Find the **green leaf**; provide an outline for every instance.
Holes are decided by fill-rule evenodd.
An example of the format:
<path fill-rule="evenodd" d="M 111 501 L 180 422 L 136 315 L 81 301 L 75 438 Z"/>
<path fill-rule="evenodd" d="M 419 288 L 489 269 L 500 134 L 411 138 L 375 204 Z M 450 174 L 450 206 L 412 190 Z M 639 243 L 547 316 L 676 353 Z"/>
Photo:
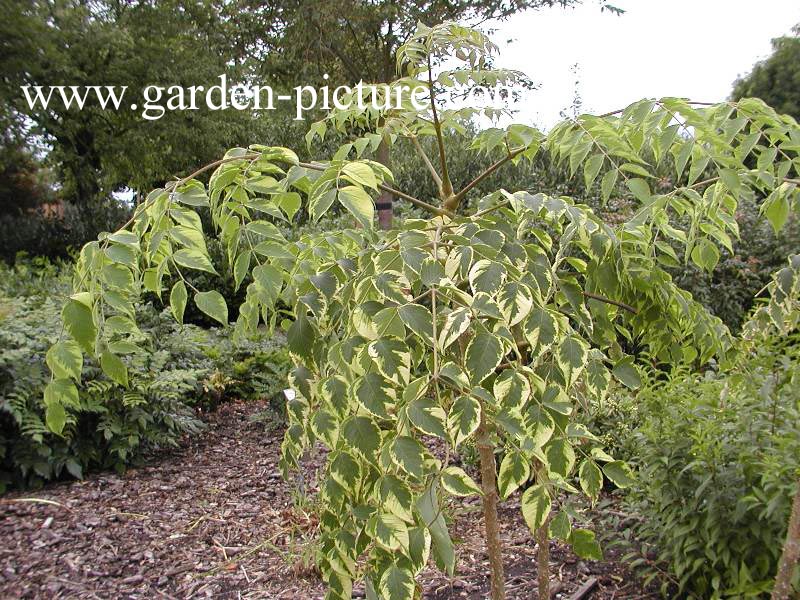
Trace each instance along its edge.
<path fill-rule="evenodd" d="M 370 412 L 376 416 L 382 418 L 390 418 L 389 409 L 394 406 L 393 389 L 390 383 L 379 373 L 372 372 L 366 374 L 360 382 L 356 384 L 356 396 L 361 404 Z"/>
<path fill-rule="evenodd" d="M 439 345 L 441 350 L 445 350 L 463 334 L 469 327 L 471 320 L 471 313 L 468 308 L 459 308 L 449 313 L 446 318 L 439 337 Z"/>
<path fill-rule="evenodd" d="M 139 245 L 139 240 L 138 236 L 134 233 L 123 229 L 109 235 L 108 234 L 108 239 L 111 241 L 136 247 Z"/>
<path fill-rule="evenodd" d="M 285 213 L 288 220 L 291 221 L 296 213 L 298 212 L 301 206 L 301 198 L 299 194 L 295 192 L 285 192 L 273 195 L 273 200 L 278 207 Z"/>
<path fill-rule="evenodd" d="M 479 332 L 471 339 L 466 351 L 465 358 L 465 367 L 470 380 L 474 385 L 478 385 L 498 367 L 503 357 L 503 347 L 498 337 L 484 330 Z"/>
<path fill-rule="evenodd" d="M 46 385 L 44 392 L 44 400 L 46 405 L 59 404 L 63 406 L 79 407 L 80 405 L 77 388 L 72 380 L 68 378 L 61 378 L 53 380 Z"/>
<path fill-rule="evenodd" d="M 338 192 L 334 189 L 331 189 L 321 194 L 311 196 L 309 200 L 309 213 L 314 221 L 318 221 L 328 210 L 336 198 Z"/>
<path fill-rule="evenodd" d="M 175 200 L 183 204 L 197 207 L 204 206 L 208 206 L 208 198 L 204 186 L 199 182 L 193 179 L 173 194 Z"/>
<path fill-rule="evenodd" d="M 228 309 L 224 298 L 220 293 L 214 290 L 203 292 L 197 292 L 194 297 L 196 306 L 205 314 L 224 325 L 228 325 Z"/>
<path fill-rule="evenodd" d="M 650 200 L 651 196 L 649 185 L 644 179 L 634 178 L 626 182 L 628 187 L 635 197 L 642 203 L 646 203 Z"/>
<path fill-rule="evenodd" d="M 101 356 L 100 361 L 101 367 L 104 373 L 115 382 L 124 387 L 128 387 L 128 371 L 126 366 L 121 359 L 109 351 L 105 351 Z"/>
<path fill-rule="evenodd" d="M 571 532 L 571 526 L 568 514 L 562 509 L 550 522 L 549 532 L 551 536 L 555 537 L 567 542 Z"/>
<path fill-rule="evenodd" d="M 577 379 L 584 368 L 587 360 L 588 352 L 588 346 L 584 341 L 575 336 L 569 336 L 563 340 L 559 347 L 556 358 L 567 383 L 567 387 L 571 386 Z"/>
<path fill-rule="evenodd" d="M 330 470 L 331 478 L 345 489 L 351 492 L 355 492 L 358 487 L 362 475 L 359 463 L 353 456 L 346 452 L 338 452 L 331 463 Z"/>
<path fill-rule="evenodd" d="M 185 284 L 184 284 L 183 280 L 178 280 L 173 287 L 170 293 L 170 307 L 173 315 L 178 323 L 183 323 L 183 319 L 188 296 Z"/>
<path fill-rule="evenodd" d="M 588 191 L 591 188 L 604 162 L 605 158 L 603 154 L 597 154 L 590 157 L 584 164 L 584 176 L 585 186 Z"/>
<path fill-rule="evenodd" d="M 436 479 L 432 479 L 429 487 L 422 493 L 417 502 L 417 508 L 422 519 L 430 531 L 433 542 L 434 556 L 439 567 L 452 577 L 454 572 L 455 564 L 455 553 L 454 546 L 448 531 L 442 511 L 439 506 Z"/>
<path fill-rule="evenodd" d="M 45 422 L 48 428 L 55 433 L 61 434 L 66 423 L 66 413 L 65 406 L 70 406 L 79 407 L 78 391 L 71 379 L 64 378 L 56 379 L 47 384 L 44 390 L 44 399 L 46 411 L 45 416 Z"/>
<path fill-rule="evenodd" d="M 217 273 L 208 257 L 197 249 L 182 248 L 176 251 L 173 255 L 173 259 L 178 265 L 195 270 L 205 271 L 213 274 Z"/>
<path fill-rule="evenodd" d="M 84 303 L 72 297 L 65 305 L 62 311 L 62 317 L 65 327 L 69 333 L 84 351 L 90 354 L 94 354 L 94 348 L 97 332 L 93 321 L 92 310 Z"/>
<path fill-rule="evenodd" d="M 425 258 L 420 267 L 420 279 L 423 285 L 431 287 L 440 283 L 442 279 L 446 277 L 445 268 L 439 261 L 431 258 Z"/>
<path fill-rule="evenodd" d="M 536 484 L 525 491 L 521 499 L 521 507 L 524 519 L 532 533 L 536 534 L 538 529 L 545 523 L 551 509 L 551 499 L 545 487 L 540 484 Z"/>
<path fill-rule="evenodd" d="M 397 564 L 393 564 L 383 573 L 380 583 L 380 590 L 382 599 L 389 600 L 414 600 L 415 594 L 415 583 L 413 575 L 409 570 L 400 568 Z"/>
<path fill-rule="evenodd" d="M 603 465 L 603 472 L 607 478 L 620 488 L 627 488 L 635 482 L 633 474 L 627 464 L 622 461 L 612 461 Z"/>
<path fill-rule="evenodd" d="M 340 203 L 348 210 L 365 229 L 371 229 L 373 226 L 374 212 L 374 206 L 372 198 L 361 188 L 356 186 L 347 186 L 339 190 L 337 198 Z"/>
<path fill-rule="evenodd" d="M 553 344 L 558 336 L 559 330 L 558 323 L 553 313 L 545 308 L 534 307 L 530 315 L 524 324 L 524 330 L 525 336 L 530 345 L 533 355 L 539 355 L 551 345 Z"/>
<path fill-rule="evenodd" d="M 607 203 L 610 196 L 615 187 L 617 181 L 618 173 L 617 168 L 611 168 L 603 177 L 601 181 L 601 195 L 603 204 Z"/>
<path fill-rule="evenodd" d="M 69 340 L 62 340 L 50 348 L 46 355 L 46 363 L 56 378 L 71 378 L 76 381 L 80 381 L 83 364 L 83 356 L 80 347 L 75 341 Z"/>
<path fill-rule="evenodd" d="M 548 461 L 550 471 L 566 478 L 569 474 L 575 462 L 575 454 L 573 448 L 566 439 L 556 439 L 551 441 L 548 445 L 545 453 Z"/>
<path fill-rule="evenodd" d="M 500 263 L 484 259 L 475 262 L 470 270 L 469 275 L 469 282 L 474 293 L 483 292 L 493 296 L 500 288 L 506 280 L 507 274 L 505 267 Z"/>
<path fill-rule="evenodd" d="M 371 418 L 364 416 L 353 416 L 343 426 L 344 439 L 367 460 L 372 461 L 376 459 L 380 445 L 381 440 L 380 435 L 380 430 Z"/>
<path fill-rule="evenodd" d="M 579 476 L 580 486 L 587 495 L 594 500 L 598 497 L 602 484 L 602 474 L 596 463 L 591 460 L 587 459 L 583 461 L 579 470 Z"/>
<path fill-rule="evenodd" d="M 393 475 L 386 475 L 380 479 L 379 490 L 382 504 L 384 508 L 410 524 L 414 522 L 413 503 L 413 497 L 411 492 L 407 485 L 399 478 Z"/>
<path fill-rule="evenodd" d="M 790 205 L 788 195 L 784 193 L 782 189 L 780 188 L 772 192 L 762 205 L 761 212 L 767 217 L 776 235 L 783 228 L 788 220 L 790 209 Z"/>
<path fill-rule="evenodd" d="M 522 321 L 530 312 L 533 306 L 533 296 L 529 288 L 523 284 L 518 282 L 508 282 L 502 289 L 498 297 L 498 303 L 501 311 L 506 322 L 509 327 L 513 326 Z"/>
<path fill-rule="evenodd" d="M 464 395 L 457 398 L 452 407 L 448 419 L 448 426 L 455 446 L 457 446 L 467 438 L 478 428 L 480 421 L 480 413 L 481 409 L 478 400 L 471 396 Z"/>
<path fill-rule="evenodd" d="M 394 441 L 391 447 L 391 456 L 395 463 L 404 471 L 410 475 L 419 479 L 423 478 L 424 472 L 424 450 L 421 444 L 413 438 L 408 436 L 398 436 Z"/>
<path fill-rule="evenodd" d="M 619 360 L 614 366 L 612 370 L 612 373 L 615 378 L 629 388 L 635 390 L 641 387 L 641 379 L 632 357 L 627 356 Z"/>
<path fill-rule="evenodd" d="M 283 285 L 283 279 L 280 271 L 272 265 L 261 265 L 254 268 L 252 272 L 254 280 L 258 288 L 264 291 L 273 302 L 278 299 Z"/>
<path fill-rule="evenodd" d="M 358 185 L 369 187 L 376 190 L 378 182 L 372 169 L 366 163 L 360 162 L 351 162 L 344 165 L 340 173 L 354 183 Z"/>
<path fill-rule="evenodd" d="M 290 326 L 287 332 L 287 342 L 290 351 L 302 357 L 310 358 L 313 348 L 314 342 L 316 338 L 316 333 L 314 328 L 304 312 L 300 312 Z"/>
<path fill-rule="evenodd" d="M 570 535 L 569 540 L 576 555 L 582 558 L 597 560 L 603 560 L 603 555 L 599 543 L 596 541 L 594 532 L 583 529 L 574 529 Z"/>
<path fill-rule="evenodd" d="M 235 285 L 234 289 L 237 290 L 246 276 L 249 270 L 252 258 L 252 253 L 248 250 L 241 253 L 237 258 L 234 264 L 234 279 Z"/>
<path fill-rule="evenodd" d="M 493 390 L 494 396 L 501 407 L 510 409 L 521 408 L 529 399 L 531 392 L 531 387 L 527 378 L 517 371 L 512 369 L 506 369 L 499 375 L 495 381 Z"/>
<path fill-rule="evenodd" d="M 49 430 L 57 434 L 61 434 L 66 423 L 66 412 L 64 406 L 58 403 L 53 404 L 49 404 L 46 406 L 45 417 L 45 422 Z"/>
<path fill-rule="evenodd" d="M 501 464 L 498 479 L 498 490 L 502 499 L 506 499 L 517 489 L 529 479 L 530 475 L 530 466 L 527 460 L 521 452 L 515 451 L 511 451 L 506 453 Z"/>
<path fill-rule="evenodd" d="M 393 337 L 403 339 L 406 337 L 406 330 L 402 319 L 401 318 L 397 307 L 389 307 L 379 311 L 372 317 L 378 337 Z"/>
<path fill-rule="evenodd" d="M 410 403 L 407 408 L 409 419 L 422 433 L 429 435 L 434 435 L 447 440 L 446 425 L 446 415 L 443 409 L 429 397 L 421 397 Z"/>
<path fill-rule="evenodd" d="M 433 329 L 432 316 L 430 312 L 426 307 L 416 304 L 406 304 L 399 307 L 398 310 L 400 317 L 407 327 L 429 345 L 433 346 Z"/>
<path fill-rule="evenodd" d="M 696 244 L 691 253 L 692 260 L 702 269 L 706 269 L 709 273 L 713 271 L 719 260 L 720 256 L 719 250 L 713 242 L 706 238 L 701 238 Z"/>
<path fill-rule="evenodd" d="M 111 244 L 106 248 L 105 253 L 109 259 L 116 263 L 132 266 L 137 263 L 137 258 L 136 251 L 131 246 L 124 244 Z"/>
<path fill-rule="evenodd" d="M 381 546 L 390 552 L 402 549 L 406 553 L 408 552 L 409 542 L 408 531 L 404 522 L 399 518 L 392 514 L 384 513 L 375 516 L 374 520 L 371 523 L 370 532 L 374 540 Z"/>
<path fill-rule="evenodd" d="M 443 488 L 451 494 L 457 496 L 469 496 L 475 494 L 482 494 L 481 490 L 471 477 L 461 468 L 454 466 L 449 466 L 443 470 L 441 480 Z"/>
<path fill-rule="evenodd" d="M 369 345 L 368 350 L 369 356 L 374 359 L 376 365 L 381 373 L 389 380 L 399 384 L 407 384 L 410 379 L 411 354 L 409 348 L 402 342 L 398 340 L 389 338 L 375 340 Z"/>

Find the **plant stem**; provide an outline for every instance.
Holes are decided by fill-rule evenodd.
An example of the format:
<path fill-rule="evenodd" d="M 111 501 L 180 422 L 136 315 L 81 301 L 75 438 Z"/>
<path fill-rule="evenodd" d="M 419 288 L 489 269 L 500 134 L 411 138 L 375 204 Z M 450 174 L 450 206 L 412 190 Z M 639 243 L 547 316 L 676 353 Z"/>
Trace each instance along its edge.
<path fill-rule="evenodd" d="M 416 135 L 411 137 L 411 139 L 415 149 L 423 161 L 430 173 L 438 189 L 441 190 L 442 182 L 441 178 L 422 147 Z"/>
<path fill-rule="evenodd" d="M 507 156 L 502 158 L 490 166 L 468 184 L 452 198 L 451 204 L 447 206 L 450 210 L 455 210 L 468 192 L 480 183 L 484 179 L 492 174 L 504 164 L 514 158 L 525 150 L 525 148 L 520 148 L 508 152 Z"/>
<path fill-rule="evenodd" d="M 550 557 L 549 546 L 549 519 L 546 519 L 544 524 L 536 530 L 536 538 L 538 547 L 537 554 L 537 564 L 538 596 L 539 600 L 549 600 L 550 596 L 550 568 L 549 561 Z"/>
<path fill-rule="evenodd" d="M 800 479 L 798 479 L 798 488 L 795 494 L 786 537 L 772 593 L 771 600 L 788 600 L 793 597 L 792 584 L 792 575 L 800 560 Z"/>
<path fill-rule="evenodd" d="M 481 472 L 481 485 L 483 493 L 483 502 L 486 542 L 491 572 L 491 600 L 505 600 L 503 557 L 499 532 L 497 508 L 498 494 L 496 485 L 497 477 L 494 448 L 491 442 L 482 405 L 480 426 L 477 431 L 476 444 L 479 452 Z"/>
<path fill-rule="evenodd" d="M 427 60 L 430 100 L 434 130 L 435 130 L 440 159 L 442 186 L 441 184 L 440 194 L 442 198 L 449 199 L 453 193 L 453 189 L 447 166 L 445 149 L 441 125 L 439 121 L 436 105 L 435 93 L 430 55 L 428 55 Z M 445 202 L 445 208 L 452 210 Z"/>

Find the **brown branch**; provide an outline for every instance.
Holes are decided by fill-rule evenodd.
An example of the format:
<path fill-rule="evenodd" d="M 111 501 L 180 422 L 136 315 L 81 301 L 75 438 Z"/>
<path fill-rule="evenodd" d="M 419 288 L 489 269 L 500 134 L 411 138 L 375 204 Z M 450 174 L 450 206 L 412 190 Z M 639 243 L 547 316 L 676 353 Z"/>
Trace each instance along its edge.
<path fill-rule="evenodd" d="M 583 291 L 583 294 L 585 297 L 619 307 L 633 314 L 638 314 L 637 309 L 625 303 L 607 298 L 603 296 L 590 292 Z"/>
<path fill-rule="evenodd" d="M 509 152 L 508 155 L 499 160 L 486 169 L 486 170 L 469 183 L 459 192 L 455 195 L 454 200 L 456 205 L 465 197 L 467 193 L 485 179 L 491 175 L 504 164 L 517 156 L 525 150 L 525 148 L 519 148 Z"/>

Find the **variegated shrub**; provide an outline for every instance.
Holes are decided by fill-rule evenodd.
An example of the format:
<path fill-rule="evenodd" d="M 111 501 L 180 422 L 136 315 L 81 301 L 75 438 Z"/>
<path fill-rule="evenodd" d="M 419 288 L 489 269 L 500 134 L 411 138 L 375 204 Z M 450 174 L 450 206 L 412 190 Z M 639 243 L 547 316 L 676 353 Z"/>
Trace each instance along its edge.
<path fill-rule="evenodd" d="M 476 158 L 487 157 L 487 171 L 471 183 L 450 181 L 443 130 L 459 131 L 477 111 L 440 102 L 445 95 L 479 85 L 515 84 L 524 75 L 492 68 L 493 44 L 478 31 L 448 23 L 432 28 L 421 26 L 398 54 L 399 85 L 424 86 L 428 91 L 426 109 L 379 110 L 367 104 L 333 112 L 309 130 L 309 144 L 333 128 L 355 136 L 330 160 L 303 164 L 291 150 L 257 145 L 231 150 L 223 159 L 151 193 L 124 228 L 84 247 L 77 262 L 74 295 L 63 310 L 66 334 L 47 355 L 54 376 L 45 396 L 49 428 L 68 436 L 84 354 L 96 358 L 110 379 L 129 384 L 125 356 L 138 351 L 133 307 L 145 290 L 166 297 L 179 322 L 190 296 L 200 310 L 228 326 L 228 309 L 219 291 L 194 289 L 183 277 L 188 270 L 214 271 L 206 250 L 205 236 L 216 235 L 224 242 L 237 283 L 248 286 L 235 328 L 236 335 L 285 322 L 294 365 L 282 463 L 285 471 L 298 467 L 301 454 L 318 441 L 329 450 L 320 490 L 321 522 L 319 564 L 332 598 L 350 598 L 353 582 L 364 578 L 368 598 L 411 599 L 421 594 L 415 579 L 430 557 L 449 574 L 456 568 L 456 554 L 443 516 L 444 496 L 482 495 L 494 598 L 503 598 L 503 573 L 496 503 L 522 488 L 522 513 L 540 544 L 540 597 L 547 597 L 547 540 L 550 533 L 570 543 L 580 556 L 597 557 L 600 551 L 591 531 L 572 527 L 567 513 L 553 509 L 560 497 L 581 492 L 596 499 L 605 478 L 623 487 L 631 476 L 625 465 L 607 455 L 578 418 L 584 405 L 604 395 L 613 378 L 630 387 L 639 385 L 633 350 L 645 352 L 653 362 L 672 363 L 723 357 L 730 346 L 726 328 L 674 284 L 665 268 L 688 260 L 710 270 L 737 232 L 736 199 L 757 194 L 767 197 L 763 210 L 778 229 L 797 198 L 800 132 L 793 119 L 778 115 L 758 100 L 700 106 L 681 99 L 644 100 L 607 116 L 583 116 L 560 124 L 546 135 L 522 125 L 482 130 L 473 141 Z M 541 149 L 605 198 L 629 192 L 635 204 L 627 221 L 611 226 L 584 204 L 528 191 L 502 190 L 481 199 L 471 197 L 474 187 L 509 161 L 529 160 Z M 380 145 L 411 143 L 440 189 L 439 198 L 423 199 L 393 188 L 391 170 L 366 158 Z M 353 214 L 357 227 L 286 240 L 274 223 L 291 220 L 301 210 L 317 220 L 335 205 Z M 382 190 L 431 212 L 430 219 L 409 219 L 388 232 L 373 229 L 374 196 Z M 453 462 L 454 456 L 468 443 L 478 448 L 481 464 L 479 483 Z M 214 231 L 204 233 L 197 210 L 210 210 Z M 196 177 L 213 168 L 207 187 Z M 429 140 L 436 153 L 432 161 L 424 152 Z M 502 451 L 499 474 L 494 459 Z M 178 282 L 164 290 L 167 277 Z"/>

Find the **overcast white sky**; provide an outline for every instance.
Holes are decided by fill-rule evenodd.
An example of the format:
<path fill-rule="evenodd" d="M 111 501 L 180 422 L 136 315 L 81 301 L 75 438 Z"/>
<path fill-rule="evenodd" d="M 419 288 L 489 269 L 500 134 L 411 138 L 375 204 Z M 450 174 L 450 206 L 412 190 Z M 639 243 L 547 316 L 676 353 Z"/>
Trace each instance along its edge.
<path fill-rule="evenodd" d="M 501 48 L 498 66 L 522 70 L 541 85 L 540 89 L 530 93 L 518 107 L 520 111 L 514 120 L 548 128 L 559 119 L 559 111 L 569 107 L 574 95 L 576 78 L 570 71 L 571 65 L 578 64 L 579 92 L 583 101 L 583 112 L 601 113 L 621 108 L 643 97 L 680 96 L 700 101 L 726 100 L 737 76 L 748 72 L 754 63 L 770 54 L 772 38 L 789 33 L 793 25 L 800 22 L 800 0 L 618 0 L 610 2 L 626 11 L 621 17 L 601 11 L 595 0 L 585 0 L 583 5 L 570 9 L 553 8 L 522 13 L 498 25 L 492 38 Z"/>

